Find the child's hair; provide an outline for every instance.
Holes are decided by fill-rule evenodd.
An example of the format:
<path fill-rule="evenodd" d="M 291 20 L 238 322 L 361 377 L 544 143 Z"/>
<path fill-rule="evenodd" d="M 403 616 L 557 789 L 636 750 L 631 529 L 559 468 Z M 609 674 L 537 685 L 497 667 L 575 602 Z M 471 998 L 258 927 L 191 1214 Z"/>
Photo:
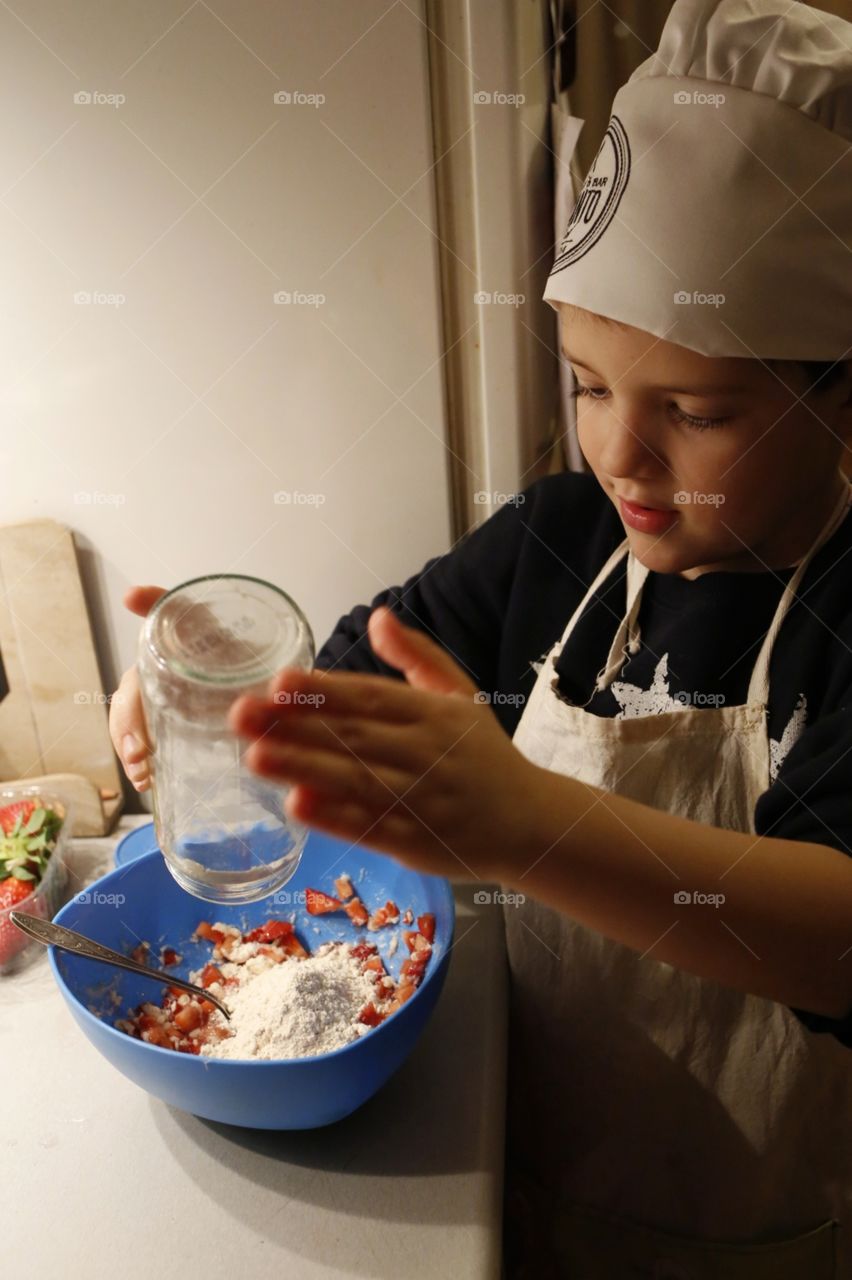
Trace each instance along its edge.
<path fill-rule="evenodd" d="M 770 368 L 789 367 L 795 367 L 803 372 L 807 385 L 806 394 L 814 391 L 821 393 L 831 389 L 843 378 L 848 362 L 843 360 L 833 361 L 806 361 L 770 360 L 765 362 Z"/>
<path fill-rule="evenodd" d="M 770 359 L 762 362 L 772 370 L 797 369 L 803 374 L 806 382 L 806 394 L 813 392 L 820 394 L 829 390 L 842 380 L 847 371 L 852 372 L 852 362 L 845 359 L 824 361 L 812 361 L 781 359 Z M 622 323 L 599 313 L 583 310 L 582 314 L 600 324 L 615 328 L 619 328 Z M 582 310 L 568 303 L 560 303 L 561 308 L 570 313 L 576 314 Z"/>

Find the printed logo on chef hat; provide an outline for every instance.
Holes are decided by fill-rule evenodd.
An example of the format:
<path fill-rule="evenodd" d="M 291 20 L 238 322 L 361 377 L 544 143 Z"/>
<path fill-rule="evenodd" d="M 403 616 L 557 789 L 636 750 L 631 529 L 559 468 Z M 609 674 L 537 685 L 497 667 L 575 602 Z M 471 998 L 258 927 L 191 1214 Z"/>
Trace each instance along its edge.
<path fill-rule="evenodd" d="M 579 195 L 561 243 L 551 274 L 558 272 L 583 256 L 602 236 L 614 217 L 630 176 L 631 162 L 630 146 L 625 128 L 618 116 L 613 115 Z"/>

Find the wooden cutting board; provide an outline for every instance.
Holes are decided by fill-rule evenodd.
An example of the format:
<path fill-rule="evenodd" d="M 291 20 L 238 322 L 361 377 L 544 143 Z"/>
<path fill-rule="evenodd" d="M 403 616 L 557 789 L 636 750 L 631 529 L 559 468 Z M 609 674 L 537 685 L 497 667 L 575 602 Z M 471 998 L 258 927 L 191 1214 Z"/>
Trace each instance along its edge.
<path fill-rule="evenodd" d="M 101 679 L 71 529 L 47 518 L 0 526 L 0 781 L 31 781 L 63 791 L 61 774 L 76 811 L 74 835 L 104 835 L 114 827 L 123 806 L 121 775 L 108 733 L 108 704 Z M 113 794 L 109 799 L 102 798 L 101 791 Z"/>

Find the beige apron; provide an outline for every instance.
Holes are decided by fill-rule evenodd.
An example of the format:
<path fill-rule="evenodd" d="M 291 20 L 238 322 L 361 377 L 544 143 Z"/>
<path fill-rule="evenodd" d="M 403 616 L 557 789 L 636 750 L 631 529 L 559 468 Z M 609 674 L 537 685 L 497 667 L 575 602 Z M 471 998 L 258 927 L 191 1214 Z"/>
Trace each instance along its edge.
<path fill-rule="evenodd" d="M 513 993 L 508 1212 L 518 1218 L 509 1228 L 522 1234 L 524 1217 L 534 1224 L 522 1247 L 527 1266 L 517 1274 L 583 1280 L 835 1280 L 852 1274 L 852 1052 L 830 1035 L 809 1032 L 786 1006 L 732 990 L 625 947 L 528 898 L 522 906 L 505 905 Z M 745 705 L 679 710 L 632 718 L 601 718 L 556 696 L 555 659 L 594 593 L 627 553 L 627 609 L 595 688 L 605 688 L 639 644 L 638 615 L 647 571 L 630 552 L 626 538 L 607 561 L 545 660 L 513 738 L 520 751 L 541 766 L 701 823 L 752 833 L 755 803 L 771 784 L 767 720 L 769 670 L 774 641 L 811 558 L 844 520 L 852 494 L 846 484 L 834 513 L 789 581 L 755 664 Z M 673 892 L 697 887 L 673 880 Z M 690 908 L 674 904 L 672 921 Z"/>

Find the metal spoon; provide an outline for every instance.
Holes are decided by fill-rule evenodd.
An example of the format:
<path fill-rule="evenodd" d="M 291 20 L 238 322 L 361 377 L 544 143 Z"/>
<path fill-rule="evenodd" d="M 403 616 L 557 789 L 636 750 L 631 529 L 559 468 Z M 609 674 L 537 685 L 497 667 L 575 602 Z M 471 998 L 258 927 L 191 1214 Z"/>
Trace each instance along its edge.
<path fill-rule="evenodd" d="M 48 922 L 34 915 L 13 909 L 9 917 L 15 926 L 29 936 L 47 946 L 52 945 L 72 953 L 119 967 L 170 986 L 178 987 L 213 1003 L 229 1021 L 231 1015 L 224 1003 L 207 990 L 162 970 L 146 967 L 123 954 L 101 944 L 74 930 Z"/>

